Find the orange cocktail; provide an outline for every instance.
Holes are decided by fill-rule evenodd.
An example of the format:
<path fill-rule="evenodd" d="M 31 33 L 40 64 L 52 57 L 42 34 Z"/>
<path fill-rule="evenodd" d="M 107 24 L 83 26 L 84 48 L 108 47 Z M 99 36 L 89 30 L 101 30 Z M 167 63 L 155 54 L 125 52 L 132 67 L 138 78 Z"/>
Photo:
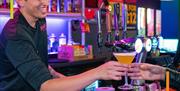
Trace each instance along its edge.
<path fill-rule="evenodd" d="M 119 63 L 124 64 L 131 64 L 136 54 L 135 52 L 131 53 L 113 53 L 116 58 L 117 59 Z"/>
<path fill-rule="evenodd" d="M 136 54 L 136 52 L 131 52 L 133 53 L 113 53 L 114 57 L 115 56 L 119 63 L 124 64 L 131 64 Z M 133 86 L 129 84 L 128 85 L 128 80 L 127 73 L 126 71 L 125 80 L 125 84 L 122 86 L 118 87 L 119 89 L 127 91 L 128 90 L 132 90 L 133 88 Z"/>

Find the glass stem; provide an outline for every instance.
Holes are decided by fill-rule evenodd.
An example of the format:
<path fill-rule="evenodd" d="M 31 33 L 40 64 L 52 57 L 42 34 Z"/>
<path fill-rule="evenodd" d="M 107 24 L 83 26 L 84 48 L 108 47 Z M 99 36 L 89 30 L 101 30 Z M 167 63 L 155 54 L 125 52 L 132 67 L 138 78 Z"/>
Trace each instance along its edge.
<path fill-rule="evenodd" d="M 125 74 L 125 85 L 128 85 L 128 80 L 127 71 Z"/>

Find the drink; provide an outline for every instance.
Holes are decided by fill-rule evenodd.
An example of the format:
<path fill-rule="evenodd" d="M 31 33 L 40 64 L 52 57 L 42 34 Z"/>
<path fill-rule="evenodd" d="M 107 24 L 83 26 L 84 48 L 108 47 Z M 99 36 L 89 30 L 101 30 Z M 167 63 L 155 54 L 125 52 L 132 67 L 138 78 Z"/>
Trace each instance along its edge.
<path fill-rule="evenodd" d="M 114 57 L 115 56 L 119 63 L 124 64 L 131 64 L 136 54 L 136 52 L 131 52 L 133 53 L 113 53 Z M 128 78 L 127 73 L 126 71 L 125 80 L 125 84 L 122 86 L 117 87 L 122 91 L 132 91 L 133 90 L 133 86 L 129 84 L 128 83 Z"/>
<path fill-rule="evenodd" d="M 136 54 L 135 52 L 133 53 L 113 53 L 116 58 L 117 59 L 119 63 L 126 64 L 131 64 Z"/>

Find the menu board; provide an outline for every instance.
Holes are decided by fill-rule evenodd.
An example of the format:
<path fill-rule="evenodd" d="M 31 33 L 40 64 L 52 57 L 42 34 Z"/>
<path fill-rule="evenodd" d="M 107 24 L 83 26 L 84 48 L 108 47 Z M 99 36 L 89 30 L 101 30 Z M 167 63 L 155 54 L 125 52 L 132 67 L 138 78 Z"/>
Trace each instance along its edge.
<path fill-rule="evenodd" d="M 154 10 L 149 8 L 147 10 L 147 36 L 154 36 Z"/>
<path fill-rule="evenodd" d="M 126 19 L 127 25 L 127 30 L 136 30 L 137 28 L 137 17 L 136 10 L 137 12 L 136 5 L 132 4 L 127 4 L 126 11 L 127 12 L 126 17 L 127 21 Z"/>
<path fill-rule="evenodd" d="M 161 35 L 161 10 L 156 10 L 156 34 L 157 36 Z"/>
<path fill-rule="evenodd" d="M 138 10 L 138 25 L 137 23 L 138 29 L 138 37 L 145 37 L 146 35 L 146 21 L 145 12 L 145 8 L 139 7 Z"/>

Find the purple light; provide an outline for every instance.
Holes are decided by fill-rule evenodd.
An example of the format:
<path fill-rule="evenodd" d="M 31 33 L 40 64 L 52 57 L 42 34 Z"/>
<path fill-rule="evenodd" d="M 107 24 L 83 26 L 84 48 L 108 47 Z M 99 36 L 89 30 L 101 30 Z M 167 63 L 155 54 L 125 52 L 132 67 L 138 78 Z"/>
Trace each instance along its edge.
<path fill-rule="evenodd" d="M 9 15 L 0 15 L 0 34 L 2 30 L 7 21 L 11 18 L 10 17 Z"/>

